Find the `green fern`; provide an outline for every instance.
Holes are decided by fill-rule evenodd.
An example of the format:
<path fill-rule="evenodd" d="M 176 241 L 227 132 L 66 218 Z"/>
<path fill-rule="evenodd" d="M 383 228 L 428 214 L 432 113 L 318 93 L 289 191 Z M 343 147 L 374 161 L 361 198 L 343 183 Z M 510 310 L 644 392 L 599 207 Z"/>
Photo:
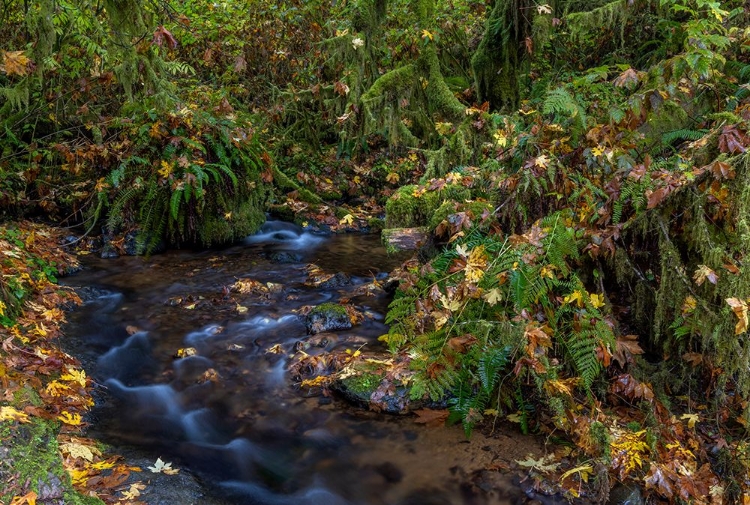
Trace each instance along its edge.
<path fill-rule="evenodd" d="M 699 140 L 709 132 L 709 130 L 702 129 L 700 130 L 681 129 L 665 132 L 662 136 L 661 140 L 663 146 L 670 146 L 676 141 L 684 141 L 688 140 L 693 141 Z"/>
<path fill-rule="evenodd" d="M 579 133 L 585 129 L 587 121 L 585 111 L 573 95 L 563 87 L 559 87 L 549 91 L 543 103 L 543 114 L 551 114 L 556 117 L 556 121 L 563 117 L 571 119 L 581 130 L 573 133 Z"/>

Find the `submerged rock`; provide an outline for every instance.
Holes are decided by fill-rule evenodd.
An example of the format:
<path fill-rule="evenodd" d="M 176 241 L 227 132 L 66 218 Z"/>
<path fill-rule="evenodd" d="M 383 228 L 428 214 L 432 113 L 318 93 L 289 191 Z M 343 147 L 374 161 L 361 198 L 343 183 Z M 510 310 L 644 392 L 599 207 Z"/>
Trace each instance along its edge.
<path fill-rule="evenodd" d="M 614 487 L 610 492 L 608 505 L 644 505 L 645 501 L 640 488 L 636 486 L 628 486 L 620 484 Z"/>

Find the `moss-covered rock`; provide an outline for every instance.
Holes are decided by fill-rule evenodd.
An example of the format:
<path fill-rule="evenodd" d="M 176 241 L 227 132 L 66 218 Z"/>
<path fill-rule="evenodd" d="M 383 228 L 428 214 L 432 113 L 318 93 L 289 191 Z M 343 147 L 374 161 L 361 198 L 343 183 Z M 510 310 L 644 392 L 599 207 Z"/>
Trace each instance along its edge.
<path fill-rule="evenodd" d="M 63 503 L 67 505 L 100 505 L 104 503 L 97 498 L 83 496 L 72 488 L 70 477 L 63 467 L 56 438 L 56 423 L 32 417 L 30 423 L 20 424 L 14 421 L 5 421 L 0 424 L 0 503 L 11 503 L 14 496 L 22 496 L 31 491 L 35 492 L 40 503 Z"/>
<path fill-rule="evenodd" d="M 325 303 L 315 307 L 307 314 L 305 322 L 306 327 L 309 334 L 348 329 L 352 327 L 352 323 L 348 313 L 345 307 L 336 303 Z"/>
<path fill-rule="evenodd" d="M 395 193 L 386 203 L 386 228 L 410 228 L 427 225 L 435 212 L 445 201 L 463 202 L 471 197 L 470 189 L 459 185 L 454 184 L 446 186 L 440 190 L 432 191 L 425 191 L 417 185 L 407 185 L 400 188 Z"/>
<path fill-rule="evenodd" d="M 223 215 L 208 213 L 204 215 L 201 223 L 198 228 L 199 239 L 204 244 L 217 244 L 230 243 L 241 239 L 258 231 L 265 220 L 264 208 L 249 201 L 237 202 L 231 213 Z"/>
<path fill-rule="evenodd" d="M 449 216 L 462 212 L 466 213 L 472 220 L 479 219 L 486 212 L 493 212 L 494 206 L 490 202 L 482 201 L 477 201 L 458 203 L 451 201 L 445 201 L 432 215 L 428 223 L 428 230 L 433 231 L 445 220 L 449 220 Z"/>

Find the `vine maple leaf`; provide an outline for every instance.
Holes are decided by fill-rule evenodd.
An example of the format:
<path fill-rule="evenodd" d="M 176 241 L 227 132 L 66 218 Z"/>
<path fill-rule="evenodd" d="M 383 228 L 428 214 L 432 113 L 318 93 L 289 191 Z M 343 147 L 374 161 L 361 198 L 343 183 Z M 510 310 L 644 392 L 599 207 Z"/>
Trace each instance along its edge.
<path fill-rule="evenodd" d="M 2 65 L 0 65 L 0 69 L 9 75 L 15 75 L 24 76 L 29 73 L 30 59 L 26 56 L 24 51 L 3 51 Z"/>
<path fill-rule="evenodd" d="M 693 278 L 697 285 L 700 286 L 707 280 L 712 284 L 716 285 L 718 281 L 718 274 L 713 270 L 709 267 L 705 265 L 699 265 L 694 274 Z"/>
<path fill-rule="evenodd" d="M 747 331 L 748 327 L 748 306 L 746 302 L 737 298 L 727 298 L 725 302 L 730 306 L 737 317 L 738 321 L 735 327 L 735 334 L 738 335 Z"/>

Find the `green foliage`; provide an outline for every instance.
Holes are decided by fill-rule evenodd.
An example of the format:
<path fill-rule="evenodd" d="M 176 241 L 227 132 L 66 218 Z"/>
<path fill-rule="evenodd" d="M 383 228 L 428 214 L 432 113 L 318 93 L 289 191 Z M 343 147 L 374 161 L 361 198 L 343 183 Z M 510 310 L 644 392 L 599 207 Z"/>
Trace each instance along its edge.
<path fill-rule="evenodd" d="M 574 269 L 580 258 L 580 243 L 568 213 L 551 214 L 537 223 L 523 235 L 511 238 L 485 235 L 476 228 L 430 261 L 428 271 L 399 292 L 385 321 L 392 325 L 387 340 L 392 349 L 407 349 L 416 373 L 412 396 L 428 395 L 433 399 L 451 395 L 454 417 L 462 420 L 467 432 L 482 418 L 492 396 L 498 391 L 500 372 L 511 363 L 515 363 L 515 374 L 509 374 L 509 387 L 521 379 L 520 371 L 524 370 L 535 378 L 541 395 L 552 403 L 562 401 L 548 382 L 557 380 L 561 372 L 579 378 L 582 391 L 591 394 L 591 387 L 601 371 L 600 350 L 614 346 L 613 330 L 605 322 L 600 298 L 588 292 Z M 530 319 L 529 314 L 536 314 L 544 321 Z M 552 363 L 561 359 L 560 366 Z"/>
<path fill-rule="evenodd" d="M 260 175 L 266 163 L 260 158 L 264 152 L 250 126 L 235 120 L 222 119 L 200 111 L 185 108 L 177 113 L 157 115 L 154 110 L 142 111 L 121 135 L 129 150 L 121 163 L 98 183 L 98 205 L 94 210 L 94 221 L 108 208 L 107 226 L 112 231 L 123 225 L 139 227 L 147 250 L 152 250 L 163 238 L 172 243 L 198 242 L 207 245 L 235 240 L 253 232 L 262 224 L 265 195 Z"/>

